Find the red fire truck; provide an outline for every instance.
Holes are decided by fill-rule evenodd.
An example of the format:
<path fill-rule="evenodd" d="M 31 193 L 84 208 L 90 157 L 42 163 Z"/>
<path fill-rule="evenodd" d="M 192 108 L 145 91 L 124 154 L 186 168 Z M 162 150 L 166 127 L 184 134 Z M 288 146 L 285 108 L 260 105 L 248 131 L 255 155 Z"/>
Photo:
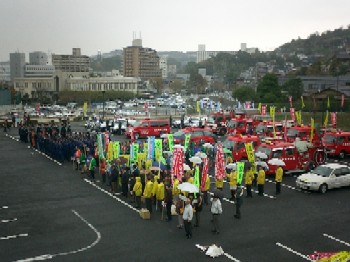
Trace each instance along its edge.
<path fill-rule="evenodd" d="M 253 142 L 252 143 L 254 149 L 261 144 L 258 136 L 247 136 L 235 135 L 233 136 L 228 136 L 226 140 L 223 143 L 223 147 L 228 149 L 232 151 L 232 156 L 235 161 L 239 161 L 243 159 L 247 161 L 247 154 L 245 146 L 245 143 Z"/>
<path fill-rule="evenodd" d="M 306 141 L 301 142 L 307 143 L 303 150 L 294 143 L 277 141 L 275 142 L 267 143 L 263 143 L 256 149 L 256 153 L 264 153 L 267 157 L 267 159 L 261 159 L 267 162 L 271 159 L 275 158 L 283 160 L 286 166 L 283 166 L 284 172 L 289 173 L 301 173 L 310 170 L 319 165 L 324 163 L 326 159 L 326 154 L 324 148 L 321 146 L 316 146 Z M 268 174 L 274 174 L 278 166 L 268 164 L 269 170 L 265 172 Z"/>
<path fill-rule="evenodd" d="M 211 116 L 207 119 L 206 123 L 206 127 L 210 128 L 214 134 L 219 135 L 225 135 L 227 132 L 227 122 L 231 120 L 235 115 L 234 111 L 219 111 L 221 112 L 216 112 L 211 114 Z"/>
<path fill-rule="evenodd" d="M 337 157 L 341 159 L 344 159 L 347 154 L 350 154 L 350 132 L 347 132 L 339 131 L 337 132 L 326 132 L 323 137 L 322 139 L 322 143 L 325 148 L 327 155 L 333 157 Z"/>
<path fill-rule="evenodd" d="M 289 142 L 293 142 L 295 141 L 297 137 L 301 140 L 304 141 L 309 141 L 311 136 L 311 127 L 309 126 L 293 126 L 289 128 L 287 134 L 287 141 Z M 316 129 L 314 127 L 314 133 L 312 141 L 312 143 L 318 146 L 321 146 L 321 138 Z"/>

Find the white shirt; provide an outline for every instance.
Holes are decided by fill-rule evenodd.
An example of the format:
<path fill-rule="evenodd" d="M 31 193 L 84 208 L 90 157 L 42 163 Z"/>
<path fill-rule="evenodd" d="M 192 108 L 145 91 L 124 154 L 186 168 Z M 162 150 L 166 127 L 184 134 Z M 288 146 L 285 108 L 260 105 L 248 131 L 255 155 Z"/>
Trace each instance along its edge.
<path fill-rule="evenodd" d="M 185 209 L 184 207 L 183 220 L 187 221 L 191 221 L 193 217 L 193 210 L 191 205 L 190 204 L 186 204 Z"/>
<path fill-rule="evenodd" d="M 214 214 L 221 214 L 222 212 L 222 206 L 220 200 L 221 199 L 213 199 L 211 207 L 211 213 Z"/>

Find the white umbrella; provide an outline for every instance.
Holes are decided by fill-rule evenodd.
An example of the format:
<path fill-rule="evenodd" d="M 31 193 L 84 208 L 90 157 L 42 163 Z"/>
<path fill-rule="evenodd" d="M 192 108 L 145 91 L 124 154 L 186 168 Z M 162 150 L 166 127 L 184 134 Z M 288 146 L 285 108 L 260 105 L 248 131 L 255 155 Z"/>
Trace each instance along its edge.
<path fill-rule="evenodd" d="M 285 166 L 285 162 L 283 160 L 276 158 L 272 158 L 274 159 L 270 159 L 268 162 L 268 164 L 272 165 L 281 166 Z"/>
<path fill-rule="evenodd" d="M 213 148 L 214 146 L 212 144 L 208 143 L 204 143 L 202 146 L 205 148 Z"/>
<path fill-rule="evenodd" d="M 185 147 L 179 144 L 177 144 L 172 147 L 174 148 L 183 148 Z"/>
<path fill-rule="evenodd" d="M 179 184 L 177 188 L 181 190 L 182 191 L 190 193 L 197 193 L 199 192 L 199 188 L 196 185 L 186 182 Z"/>
<path fill-rule="evenodd" d="M 194 163 L 199 164 L 202 162 L 201 158 L 197 156 L 196 156 L 189 158 L 189 161 Z"/>
<path fill-rule="evenodd" d="M 266 170 L 270 169 L 269 168 L 266 162 L 262 161 L 258 161 L 254 163 L 257 165 L 255 166 L 261 166 Z"/>
<path fill-rule="evenodd" d="M 189 166 L 186 164 L 184 164 L 184 170 L 187 171 L 191 170 L 190 166 Z"/>
<path fill-rule="evenodd" d="M 194 155 L 199 157 L 202 158 L 200 159 L 207 158 L 207 155 L 204 153 L 202 152 L 198 152 Z"/>
<path fill-rule="evenodd" d="M 173 152 L 169 151 L 163 151 L 163 154 L 173 155 Z"/>
<path fill-rule="evenodd" d="M 256 151 L 255 156 L 261 159 L 267 159 L 268 157 L 266 153 L 261 152 L 257 152 Z"/>
<path fill-rule="evenodd" d="M 227 169 L 231 169 L 236 170 L 237 168 L 237 167 L 236 163 L 231 163 L 227 165 L 226 166 Z"/>
<path fill-rule="evenodd" d="M 168 138 L 168 134 L 162 134 L 161 133 L 160 138 Z"/>

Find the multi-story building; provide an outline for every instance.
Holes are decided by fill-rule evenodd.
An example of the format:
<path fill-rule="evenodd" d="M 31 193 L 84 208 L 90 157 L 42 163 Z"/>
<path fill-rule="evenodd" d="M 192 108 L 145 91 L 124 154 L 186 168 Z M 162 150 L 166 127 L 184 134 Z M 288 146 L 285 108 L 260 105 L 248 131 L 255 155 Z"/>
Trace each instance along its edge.
<path fill-rule="evenodd" d="M 142 47 L 142 39 L 134 39 L 132 46 L 127 47 L 123 49 L 123 68 L 122 72 L 125 77 L 139 77 L 143 80 L 148 80 L 152 78 L 161 78 L 162 76 L 159 64 L 160 60 L 158 55 L 156 51 L 150 48 Z"/>
<path fill-rule="evenodd" d="M 16 77 L 24 77 L 25 71 L 25 53 L 21 53 L 18 52 L 14 53 L 10 53 L 10 76 L 12 82 Z"/>
<path fill-rule="evenodd" d="M 217 54 L 222 53 L 227 53 L 233 55 L 237 53 L 236 51 L 206 51 L 206 46 L 204 44 L 200 44 L 199 46 L 198 44 L 197 59 L 197 63 L 199 63 L 208 59 L 216 56 Z"/>
<path fill-rule="evenodd" d="M 25 77 L 51 77 L 54 75 L 55 69 L 53 65 L 38 65 L 28 64 L 30 65 L 25 65 Z"/>
<path fill-rule="evenodd" d="M 10 63 L 8 62 L 0 62 L 0 82 L 9 82 L 11 80 L 10 71 Z"/>
<path fill-rule="evenodd" d="M 160 59 L 160 68 L 163 80 L 164 78 L 165 80 L 168 76 L 167 58 L 166 56 L 162 56 Z"/>
<path fill-rule="evenodd" d="M 52 97 L 52 94 L 53 96 L 55 90 L 54 79 L 53 77 L 38 77 L 34 76 L 36 77 L 29 77 L 15 78 L 14 81 L 14 87 L 17 92 L 20 92 L 22 97 L 27 94 L 29 98 L 48 97 Z"/>
<path fill-rule="evenodd" d="M 29 53 L 29 64 L 32 65 L 47 65 L 48 63 L 48 55 L 45 53 L 40 51 L 37 51 Z"/>

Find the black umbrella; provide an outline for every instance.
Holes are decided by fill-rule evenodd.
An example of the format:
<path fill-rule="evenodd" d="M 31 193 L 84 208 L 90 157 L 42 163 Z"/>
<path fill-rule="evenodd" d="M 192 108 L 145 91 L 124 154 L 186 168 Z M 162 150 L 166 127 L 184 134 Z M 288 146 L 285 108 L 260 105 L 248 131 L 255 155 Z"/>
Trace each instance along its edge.
<path fill-rule="evenodd" d="M 221 199 L 225 196 L 224 195 L 223 191 L 220 190 L 215 188 L 215 189 L 212 190 L 212 192 L 215 198 L 216 197 L 218 198 Z"/>

